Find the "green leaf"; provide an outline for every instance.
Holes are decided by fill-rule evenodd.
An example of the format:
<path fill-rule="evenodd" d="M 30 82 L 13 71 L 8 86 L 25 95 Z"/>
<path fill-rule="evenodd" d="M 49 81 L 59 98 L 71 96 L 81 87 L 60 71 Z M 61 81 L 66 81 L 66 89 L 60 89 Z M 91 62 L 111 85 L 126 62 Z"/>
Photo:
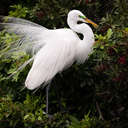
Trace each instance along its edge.
<path fill-rule="evenodd" d="M 107 32 L 107 36 L 106 34 L 107 39 L 110 39 L 113 33 L 111 28 L 109 28 Z"/>
<path fill-rule="evenodd" d="M 100 49 L 104 49 L 104 46 L 102 45 L 101 44 Z"/>

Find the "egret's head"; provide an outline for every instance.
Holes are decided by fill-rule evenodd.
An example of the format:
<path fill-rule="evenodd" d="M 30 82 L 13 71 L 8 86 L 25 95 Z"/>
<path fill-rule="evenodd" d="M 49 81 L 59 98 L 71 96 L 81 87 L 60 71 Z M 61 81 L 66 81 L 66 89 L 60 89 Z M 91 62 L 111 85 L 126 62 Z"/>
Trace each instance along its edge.
<path fill-rule="evenodd" d="M 91 24 L 96 28 L 98 27 L 98 25 L 92 21 L 87 18 L 83 13 L 78 10 L 73 10 L 69 12 L 68 15 L 68 20 L 70 20 L 78 22 L 79 21 Z"/>

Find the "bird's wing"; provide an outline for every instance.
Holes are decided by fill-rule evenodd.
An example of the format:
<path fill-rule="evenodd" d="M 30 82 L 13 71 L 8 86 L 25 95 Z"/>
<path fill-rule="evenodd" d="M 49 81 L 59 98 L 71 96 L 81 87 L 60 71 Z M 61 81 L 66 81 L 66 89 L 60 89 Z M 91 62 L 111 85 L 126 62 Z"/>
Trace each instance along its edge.
<path fill-rule="evenodd" d="M 16 42 L 11 45 L 11 50 L 7 52 L 18 51 L 23 51 L 31 53 L 33 56 L 45 43 L 43 36 L 44 37 L 45 37 L 45 33 L 47 33 L 48 29 L 40 25 L 34 23 L 27 20 L 26 20 L 19 18 L 10 17 L 6 16 L 8 17 L 2 17 L 1 15 L 0 20 L 1 18 L 0 23 L 0 28 L 4 27 L 6 31 L 10 33 L 14 33 L 18 35 L 19 35 L 19 40 L 15 41 Z"/>
<path fill-rule="evenodd" d="M 48 29 L 40 25 L 30 21 L 20 18 L 13 17 L 7 16 L 1 16 L 0 14 L 0 22 L 8 23 L 12 23 L 24 25 L 31 26 L 42 27 L 44 29 Z"/>
<path fill-rule="evenodd" d="M 25 86 L 29 89 L 34 89 L 38 87 L 43 83 L 45 85 L 59 72 L 60 72 L 65 68 L 70 66 L 74 62 L 75 50 L 75 46 L 67 41 L 62 40 L 61 42 L 57 43 L 54 42 L 54 44 L 50 43 L 46 45 L 39 51 L 35 57 L 32 67 L 28 74 L 25 84 Z"/>

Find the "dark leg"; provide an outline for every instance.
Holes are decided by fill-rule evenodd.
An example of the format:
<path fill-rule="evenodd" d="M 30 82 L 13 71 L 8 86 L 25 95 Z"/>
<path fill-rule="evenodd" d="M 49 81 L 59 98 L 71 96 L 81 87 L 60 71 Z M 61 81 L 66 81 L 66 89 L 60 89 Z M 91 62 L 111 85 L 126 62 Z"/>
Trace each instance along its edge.
<path fill-rule="evenodd" d="M 48 109 L 49 105 L 48 107 L 49 103 L 49 99 L 48 94 L 49 96 L 48 92 L 49 94 L 49 88 L 50 90 L 51 81 L 46 88 L 46 114 L 48 114 Z"/>

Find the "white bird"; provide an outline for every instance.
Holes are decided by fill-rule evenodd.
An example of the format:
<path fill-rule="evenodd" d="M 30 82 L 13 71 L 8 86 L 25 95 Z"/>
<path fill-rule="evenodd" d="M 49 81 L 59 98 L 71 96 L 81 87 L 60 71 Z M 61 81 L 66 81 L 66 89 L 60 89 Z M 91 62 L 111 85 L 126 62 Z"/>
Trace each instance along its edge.
<path fill-rule="evenodd" d="M 41 85 L 45 86 L 46 85 L 51 81 L 56 74 L 61 72 L 65 69 L 70 67 L 75 61 L 78 63 L 84 63 L 88 56 L 92 51 L 95 40 L 94 41 L 94 36 L 93 32 L 91 28 L 87 23 L 91 24 L 95 27 L 99 26 L 93 22 L 86 17 L 83 13 L 77 10 L 73 10 L 68 13 L 68 15 L 67 22 L 70 28 L 70 29 L 66 28 L 62 28 L 53 30 L 49 29 L 46 28 L 31 22 L 18 18 L 12 18 L 10 17 L 6 19 L 12 23 L 2 23 L 6 28 L 8 32 L 14 32 L 17 34 L 23 35 L 21 40 L 16 43 L 15 42 L 15 46 L 12 51 L 20 51 L 31 52 L 33 57 L 25 63 L 22 67 L 22 68 L 26 66 L 31 60 L 34 60 L 32 67 L 29 72 L 26 79 L 25 84 L 25 85 L 28 89 L 32 90 L 39 87 Z M 83 39 L 81 40 L 77 34 L 78 33 L 79 33 L 83 35 Z M 78 21 L 84 22 L 79 24 L 78 24 Z"/>
<path fill-rule="evenodd" d="M 76 61 L 79 63 L 83 63 L 87 58 L 89 53 L 92 51 L 92 47 L 95 41 L 94 40 L 94 35 L 91 28 L 86 24 L 85 23 L 81 24 L 77 24 L 78 21 L 86 22 L 87 23 L 91 23 L 96 26 L 97 25 L 93 23 L 84 16 L 81 12 L 77 10 L 72 10 L 74 11 L 70 11 L 68 15 L 67 22 L 69 26 L 72 29 L 61 29 L 49 30 L 45 30 L 45 32 L 39 34 L 43 36 L 42 37 L 45 35 L 46 36 L 39 41 L 46 42 L 46 45 L 39 50 L 36 55 L 31 69 L 28 74 L 27 78 L 25 82 L 25 86 L 29 89 L 34 89 L 38 87 L 43 83 L 45 84 L 46 83 L 50 82 L 54 76 L 58 73 L 63 71 L 64 69 L 69 67 Z M 80 33 L 84 36 L 83 40 L 80 40 L 77 34 L 75 33 Z"/>

